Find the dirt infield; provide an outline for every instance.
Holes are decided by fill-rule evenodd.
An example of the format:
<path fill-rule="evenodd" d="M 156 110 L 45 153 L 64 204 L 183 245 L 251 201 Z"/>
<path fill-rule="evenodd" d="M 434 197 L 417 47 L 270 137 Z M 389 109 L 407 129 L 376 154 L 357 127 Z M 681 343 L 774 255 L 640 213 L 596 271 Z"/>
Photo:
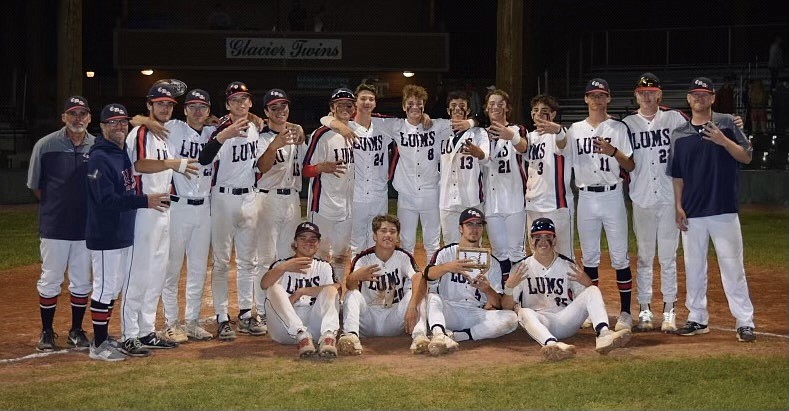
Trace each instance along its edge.
<path fill-rule="evenodd" d="M 615 351 L 611 355 L 638 358 L 664 358 L 676 356 L 702 356 L 747 350 L 752 352 L 786 354 L 789 346 L 789 324 L 786 292 L 789 282 L 786 272 L 775 272 L 752 266 L 746 267 L 751 297 L 755 307 L 755 319 L 758 342 L 754 344 L 738 343 L 733 329 L 734 325 L 722 288 L 716 262 L 711 258 L 708 296 L 711 319 L 709 334 L 692 337 L 665 335 L 659 332 L 635 333 L 627 348 Z M 4 316 L 8 331 L 0 338 L 0 364 L 12 363 L 21 370 L 28 366 L 75 361 L 89 361 L 85 352 L 69 351 L 60 355 L 23 357 L 36 353 L 35 347 L 40 333 L 40 320 L 36 288 L 40 265 L 33 265 L 0 271 L 0 311 Z M 373 364 L 393 363 L 392 355 L 404 373 L 439 363 L 448 367 L 481 363 L 490 364 L 491 359 L 498 358 L 503 365 L 512 361 L 541 361 L 539 347 L 522 329 L 496 340 L 462 343 L 460 351 L 454 355 L 427 361 L 408 353 L 409 336 L 363 339 L 365 355 L 355 358 L 342 358 L 338 361 L 352 361 Z M 188 342 L 177 349 L 156 353 L 157 357 L 206 359 L 228 357 L 295 357 L 296 347 L 279 345 L 267 337 L 240 336 L 234 343 L 208 342 Z M 606 256 L 602 256 L 600 284 L 612 323 L 616 321 L 619 302 L 614 275 Z M 55 320 L 55 330 L 59 335 L 58 346 L 65 347 L 70 319 L 68 291 L 64 284 Z M 579 356 L 595 356 L 593 332 L 588 329 L 565 341 L 577 346 Z M 677 308 L 677 323 L 682 324 L 688 315 L 684 305 L 684 267 L 681 257 L 678 262 L 679 276 L 679 300 Z M 201 316 L 210 332 L 215 331 L 209 279 L 207 284 Z M 120 336 L 120 310 L 116 307 L 110 329 L 111 334 Z M 231 286 L 230 307 L 231 316 L 237 312 L 235 296 Z M 656 292 L 653 311 L 659 315 L 660 308 L 659 291 Z M 89 310 L 84 321 L 84 328 L 92 335 Z M 417 261 L 424 262 L 424 250 L 416 253 Z M 654 289 L 659 290 L 659 280 L 656 273 Z M 634 285 L 633 312 L 637 315 Z M 183 301 L 183 276 L 179 298 Z M 235 284 L 233 269 L 230 281 Z"/>

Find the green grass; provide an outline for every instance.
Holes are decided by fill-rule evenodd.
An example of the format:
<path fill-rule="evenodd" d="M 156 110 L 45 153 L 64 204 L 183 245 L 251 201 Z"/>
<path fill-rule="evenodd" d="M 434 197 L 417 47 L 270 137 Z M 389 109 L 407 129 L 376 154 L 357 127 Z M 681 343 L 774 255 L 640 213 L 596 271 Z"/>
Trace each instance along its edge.
<path fill-rule="evenodd" d="M 0 408 L 51 409 L 438 409 L 700 409 L 721 410 L 787 409 L 787 363 L 785 357 L 764 357 L 730 356 L 652 361 L 640 359 L 602 359 L 596 356 L 562 363 L 541 363 L 484 368 L 469 367 L 448 371 L 437 368 L 407 375 L 394 364 L 388 366 L 358 365 L 338 361 L 332 364 L 261 358 L 217 359 L 194 361 L 163 358 L 126 361 L 120 364 L 88 362 L 62 364 L 63 372 L 53 372 L 58 365 L 40 367 L 7 379 L 7 373 L 0 373 Z"/>
<path fill-rule="evenodd" d="M 28 265 L 40 262 L 39 240 L 38 233 L 38 213 L 37 209 L 32 207 L 26 210 L 0 211 L 0 226 L 2 229 L 0 232 L 0 270 L 20 266 Z"/>

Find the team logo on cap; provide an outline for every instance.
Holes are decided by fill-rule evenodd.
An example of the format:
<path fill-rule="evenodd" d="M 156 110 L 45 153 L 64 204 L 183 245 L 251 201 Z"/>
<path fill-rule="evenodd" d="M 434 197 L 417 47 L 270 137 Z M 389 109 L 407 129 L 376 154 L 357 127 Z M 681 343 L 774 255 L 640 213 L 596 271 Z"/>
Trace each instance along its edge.
<path fill-rule="evenodd" d="M 699 79 L 695 79 L 697 80 L 694 80 L 694 84 L 695 84 L 702 87 L 706 88 L 710 88 L 710 86 L 705 82 Z"/>
<path fill-rule="evenodd" d="M 270 95 L 273 96 L 283 98 L 285 97 L 283 93 L 280 92 L 275 90 L 275 91 L 270 92 Z"/>
<path fill-rule="evenodd" d="M 202 94 L 198 92 L 193 92 L 192 95 L 194 97 L 202 100 L 206 100 L 206 97 Z"/>
<path fill-rule="evenodd" d="M 167 96 L 172 97 L 172 93 L 167 89 L 162 87 L 158 87 L 157 90 L 160 93 Z"/>
<path fill-rule="evenodd" d="M 70 102 L 76 104 L 78 104 L 82 106 L 85 106 L 85 103 L 80 99 L 72 97 L 71 99 L 70 97 Z"/>
<path fill-rule="evenodd" d="M 594 81 L 591 81 L 591 85 L 600 89 L 605 89 L 605 87 L 603 84 L 596 80 L 592 80 Z"/>
<path fill-rule="evenodd" d="M 115 106 L 111 106 L 108 110 L 119 114 L 125 114 L 125 112 L 119 107 Z"/>
<path fill-rule="evenodd" d="M 467 214 L 468 214 L 472 217 L 482 218 L 482 216 L 477 210 L 471 209 L 469 209 Z"/>

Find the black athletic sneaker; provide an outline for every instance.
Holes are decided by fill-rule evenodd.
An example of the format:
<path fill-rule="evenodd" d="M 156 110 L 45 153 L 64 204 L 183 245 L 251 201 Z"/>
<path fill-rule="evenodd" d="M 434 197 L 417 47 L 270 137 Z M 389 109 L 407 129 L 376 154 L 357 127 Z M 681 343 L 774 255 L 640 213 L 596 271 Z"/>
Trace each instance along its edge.
<path fill-rule="evenodd" d="M 692 321 L 688 321 L 685 325 L 678 329 L 675 333 L 679 335 L 686 336 L 691 336 L 701 334 L 705 334 L 709 332 L 707 325 L 697 323 Z"/>
<path fill-rule="evenodd" d="M 145 357 L 150 355 L 151 353 L 147 347 L 143 346 L 139 338 L 129 338 L 123 342 L 120 350 L 123 354 L 134 357 Z"/>
<path fill-rule="evenodd" d="M 177 343 L 163 339 L 157 336 L 156 332 L 153 332 L 139 339 L 143 346 L 152 349 L 170 349 L 175 348 L 179 345 Z"/>
<path fill-rule="evenodd" d="M 88 348 L 90 345 L 90 341 L 87 337 L 84 330 L 80 329 L 73 329 L 69 331 L 68 340 L 68 345 L 77 348 Z"/>
<path fill-rule="evenodd" d="M 756 337 L 754 333 L 754 328 L 749 326 L 742 326 L 737 329 L 737 335 L 738 341 L 743 342 L 756 342 Z"/>
<path fill-rule="evenodd" d="M 47 330 L 43 330 L 41 334 L 40 339 L 36 347 L 37 351 L 44 352 L 53 351 L 57 349 L 55 342 L 57 336 L 51 328 Z"/>

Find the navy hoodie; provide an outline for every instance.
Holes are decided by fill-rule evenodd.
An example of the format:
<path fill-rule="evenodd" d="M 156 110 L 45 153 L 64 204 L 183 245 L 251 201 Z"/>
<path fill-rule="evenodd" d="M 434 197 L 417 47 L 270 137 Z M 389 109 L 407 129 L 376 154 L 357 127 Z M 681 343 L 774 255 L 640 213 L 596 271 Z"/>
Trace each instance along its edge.
<path fill-rule="evenodd" d="M 98 137 L 90 151 L 88 165 L 86 243 L 88 250 L 111 250 L 133 246 L 136 209 L 148 207 L 147 196 L 136 194 L 136 187 L 132 165 L 125 148 L 120 147 L 102 137 Z"/>

